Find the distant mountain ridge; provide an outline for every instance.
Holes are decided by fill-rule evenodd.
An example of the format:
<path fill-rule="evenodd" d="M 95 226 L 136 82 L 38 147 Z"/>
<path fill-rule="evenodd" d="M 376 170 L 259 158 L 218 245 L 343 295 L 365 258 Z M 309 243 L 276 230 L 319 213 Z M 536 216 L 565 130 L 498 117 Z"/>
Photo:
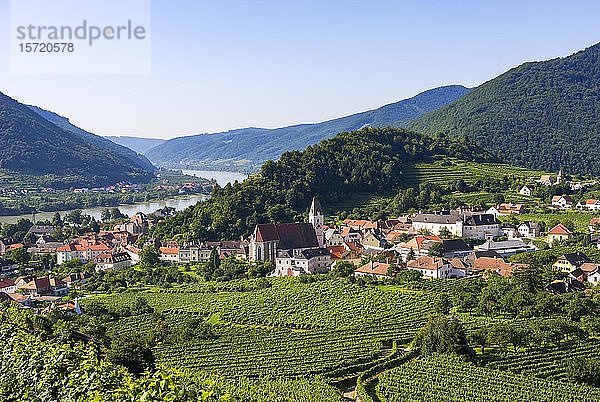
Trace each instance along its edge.
<path fill-rule="evenodd" d="M 38 113 L 46 114 L 49 119 L 58 120 L 60 116 L 38 109 L 33 109 L 1 93 L 0 95 L 0 181 L 4 183 L 17 183 L 24 178 L 46 186 L 66 188 L 73 186 L 92 186 L 110 184 L 120 181 L 143 182 L 150 180 L 153 176 L 154 167 L 144 158 L 139 157 L 134 152 L 119 146 L 103 138 L 73 127 L 65 129 L 60 127 Z M 62 120 L 61 125 L 69 124 Z"/>
<path fill-rule="evenodd" d="M 111 149 L 132 163 L 144 169 L 151 171 L 156 170 L 156 169 L 148 159 L 144 155 L 133 150 L 127 147 L 114 142 L 107 138 L 90 133 L 70 123 L 69 119 L 65 117 L 39 107 L 28 105 L 29 108 L 50 122 L 63 129 L 79 136 L 83 139 L 103 148 Z"/>
<path fill-rule="evenodd" d="M 145 154 L 148 150 L 165 142 L 166 140 L 162 139 L 152 138 L 135 137 L 129 136 L 107 136 L 106 138 L 115 143 L 126 147 L 140 154 Z"/>
<path fill-rule="evenodd" d="M 600 43 L 569 56 L 538 62 L 525 63 L 479 86 L 454 103 L 416 118 L 404 126 L 427 134 L 446 133 L 452 136 L 469 136 L 485 149 L 499 155 L 504 161 L 516 165 L 553 171 L 564 170 L 568 173 L 600 175 Z"/>
<path fill-rule="evenodd" d="M 301 150 L 322 140 L 333 137 L 341 132 L 355 130 L 368 126 L 376 126 L 397 125 L 455 101 L 469 92 L 468 88 L 458 85 L 452 85 L 429 90 L 407 99 L 372 110 L 319 123 L 297 125 L 275 129 L 247 128 L 212 134 L 205 134 L 175 138 L 167 141 L 147 151 L 146 155 L 154 164 L 175 167 L 184 167 L 190 165 L 201 165 L 220 164 L 225 168 L 229 167 L 252 166 L 257 167 L 265 161 L 276 159 L 285 151 Z"/>

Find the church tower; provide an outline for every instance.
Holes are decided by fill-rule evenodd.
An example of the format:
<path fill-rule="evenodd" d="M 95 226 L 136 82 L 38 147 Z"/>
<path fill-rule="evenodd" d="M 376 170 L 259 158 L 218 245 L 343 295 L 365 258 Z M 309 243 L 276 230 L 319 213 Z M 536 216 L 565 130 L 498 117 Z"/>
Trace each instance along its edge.
<path fill-rule="evenodd" d="M 320 248 L 324 248 L 324 230 L 323 232 L 324 217 L 321 205 L 317 196 L 313 197 L 309 213 L 309 222 L 313 227 L 315 231 L 318 242 Z"/>

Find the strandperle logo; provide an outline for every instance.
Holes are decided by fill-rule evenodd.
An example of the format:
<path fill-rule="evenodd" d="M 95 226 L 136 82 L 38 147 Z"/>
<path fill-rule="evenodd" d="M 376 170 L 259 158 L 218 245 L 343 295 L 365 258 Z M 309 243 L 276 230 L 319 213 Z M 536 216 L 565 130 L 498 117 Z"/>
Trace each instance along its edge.
<path fill-rule="evenodd" d="M 16 38 L 21 41 L 63 41 L 82 40 L 87 42 L 91 47 L 97 40 L 144 40 L 147 36 L 147 32 L 145 27 L 140 25 L 135 25 L 132 20 L 127 20 L 126 24 L 111 26 L 101 26 L 89 24 L 85 18 L 80 25 L 74 27 L 66 25 L 58 26 L 41 26 L 37 25 L 19 26 L 16 27 Z"/>
<path fill-rule="evenodd" d="M 151 69 L 151 0 L 11 0 L 11 24 L 9 29 L 11 73 L 16 74 L 149 74 Z"/>

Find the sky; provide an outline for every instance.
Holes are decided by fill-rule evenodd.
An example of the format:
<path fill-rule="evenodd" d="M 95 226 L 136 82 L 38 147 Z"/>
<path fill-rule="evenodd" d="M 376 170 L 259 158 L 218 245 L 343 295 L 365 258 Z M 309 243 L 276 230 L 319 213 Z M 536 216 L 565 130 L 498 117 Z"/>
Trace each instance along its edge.
<path fill-rule="evenodd" d="M 351 1 L 247 1 L 155 0 L 151 1 L 151 59 L 149 72 L 137 74 L 12 74 L 9 60 L 10 0 L 0 0 L 0 91 L 24 103 L 37 105 L 70 118 L 73 124 L 100 135 L 128 135 L 142 137 L 166 138 L 247 127 L 279 127 L 293 124 L 322 121 L 374 108 L 413 96 L 422 91 L 443 85 L 456 84 L 474 87 L 524 62 L 566 56 L 600 41 L 600 1 L 473 0 Z"/>

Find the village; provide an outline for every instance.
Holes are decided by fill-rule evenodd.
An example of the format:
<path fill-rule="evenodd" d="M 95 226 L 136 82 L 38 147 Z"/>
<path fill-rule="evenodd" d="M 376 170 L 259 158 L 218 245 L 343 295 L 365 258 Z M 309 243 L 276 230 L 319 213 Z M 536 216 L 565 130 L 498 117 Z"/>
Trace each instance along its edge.
<path fill-rule="evenodd" d="M 66 267 L 70 264 L 91 264 L 97 272 L 119 270 L 138 265 L 143 248 L 154 249 L 160 263 L 181 266 L 207 263 L 215 251 L 220 259 L 233 259 L 253 263 L 270 263 L 272 268 L 267 276 L 286 277 L 328 273 L 343 261 L 354 265 L 354 277 L 373 280 L 389 280 L 402 270 L 414 271 L 423 279 L 455 279 L 493 274 L 508 277 L 526 265 L 509 261 L 512 256 L 568 243 L 578 236 L 584 235 L 590 244 L 600 249 L 600 217 L 590 219 L 587 233 L 577 233 L 562 223 L 546 228 L 542 222 L 525 221 L 513 225 L 502 217 L 515 217 L 527 211 L 522 204 L 502 203 L 488 208 L 476 207 L 426 213 L 418 212 L 386 220 L 345 219 L 337 223 L 327 223 L 319 197 L 313 197 L 306 222 L 257 224 L 250 237 L 223 241 L 185 242 L 162 241 L 148 236 L 153 226 L 173 211 L 158 211 L 150 216 L 140 213 L 111 225 L 106 223 L 96 231 L 76 232 L 76 236 L 62 240 L 53 237 L 61 228 L 50 225 L 31 225 L 22 241 L 6 238 L 0 239 L 0 299 L 14 302 L 26 307 L 41 306 L 74 310 L 78 308 L 74 302 L 65 302 L 64 296 L 86 284 L 91 274 L 80 269 L 65 273 L 61 278 L 51 273 L 55 267 Z M 581 290 L 600 283 L 600 266 L 583 253 L 567 253 L 557 259 L 552 268 L 564 274 L 562 278 L 546 285 L 546 291 L 557 294 Z M 600 211 L 600 200 L 574 200 L 568 195 L 552 196 L 550 209 L 584 211 Z M 49 262 L 44 275 L 39 275 L 40 270 L 24 271 L 22 265 L 28 260 L 41 260 Z M 549 185 L 560 181 L 560 174 L 556 178 L 543 175 L 537 185 Z M 533 185 L 520 188 L 523 195 L 533 189 Z"/>

